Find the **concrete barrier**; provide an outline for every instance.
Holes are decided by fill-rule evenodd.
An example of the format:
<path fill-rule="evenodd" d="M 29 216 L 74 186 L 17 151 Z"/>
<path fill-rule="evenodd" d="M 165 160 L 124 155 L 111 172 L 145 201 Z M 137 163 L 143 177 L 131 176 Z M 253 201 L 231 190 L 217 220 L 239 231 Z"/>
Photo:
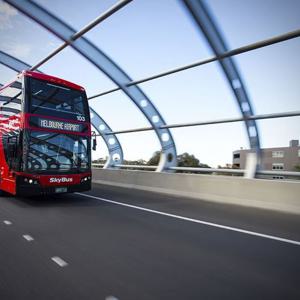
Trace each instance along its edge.
<path fill-rule="evenodd" d="M 93 182 L 103 184 L 123 187 L 156 192 L 202 200 L 224 203 L 267 209 L 275 210 L 283 212 L 300 214 L 300 181 L 281 181 L 258 179 L 249 179 L 233 176 L 224 176 L 202 175 L 188 174 L 162 173 L 142 171 L 122 170 L 93 169 Z"/>

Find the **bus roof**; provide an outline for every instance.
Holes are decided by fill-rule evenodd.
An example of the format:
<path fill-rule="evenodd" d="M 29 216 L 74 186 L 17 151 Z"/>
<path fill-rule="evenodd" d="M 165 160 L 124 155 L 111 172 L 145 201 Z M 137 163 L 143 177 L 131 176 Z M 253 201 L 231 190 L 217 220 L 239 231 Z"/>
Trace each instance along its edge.
<path fill-rule="evenodd" d="M 76 84 L 63 79 L 52 76 L 37 72 L 31 71 L 24 71 L 19 75 L 22 75 L 27 76 L 50 82 L 68 87 L 72 89 L 83 91 L 85 90 L 84 88 Z"/>

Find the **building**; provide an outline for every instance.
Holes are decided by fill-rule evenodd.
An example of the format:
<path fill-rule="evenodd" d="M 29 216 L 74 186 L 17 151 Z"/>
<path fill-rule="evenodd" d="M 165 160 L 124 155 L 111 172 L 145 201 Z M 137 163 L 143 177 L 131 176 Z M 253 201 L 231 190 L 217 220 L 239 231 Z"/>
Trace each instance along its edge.
<path fill-rule="evenodd" d="M 262 149 L 261 170 L 272 170 L 293 171 L 297 171 L 297 165 L 300 169 L 300 148 L 298 140 L 291 140 L 288 147 L 284 147 L 268 148 Z M 233 168 L 240 169 L 245 169 L 246 163 L 247 154 L 254 151 L 247 149 L 241 149 L 233 152 Z"/>

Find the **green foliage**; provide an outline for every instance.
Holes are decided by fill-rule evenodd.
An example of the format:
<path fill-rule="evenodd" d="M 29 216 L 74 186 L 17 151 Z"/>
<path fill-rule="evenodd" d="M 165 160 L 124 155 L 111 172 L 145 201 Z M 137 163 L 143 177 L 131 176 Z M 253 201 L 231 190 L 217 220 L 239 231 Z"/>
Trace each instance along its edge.
<path fill-rule="evenodd" d="M 300 165 L 296 165 L 294 168 L 295 171 L 300 172 Z"/>
<path fill-rule="evenodd" d="M 156 151 L 153 155 L 149 160 L 147 163 L 147 164 L 151 166 L 152 165 L 158 165 L 159 163 L 160 156 L 161 152 L 160 151 Z"/>
<path fill-rule="evenodd" d="M 200 163 L 199 159 L 198 159 L 192 154 L 185 152 L 185 153 L 178 155 L 177 158 L 178 166 L 181 167 L 209 168 L 211 167 L 206 164 Z M 128 165 L 144 165 L 157 166 L 159 163 L 161 152 L 162 151 L 156 151 L 151 158 L 147 161 L 143 160 L 144 159 L 134 160 L 125 160 L 124 159 L 123 164 Z M 105 164 L 106 160 L 107 159 L 99 158 L 101 159 L 94 160 L 93 163 L 98 163 Z M 183 171 L 179 171 L 177 172 L 181 172 Z"/>
<path fill-rule="evenodd" d="M 199 167 L 202 168 L 211 168 L 209 165 L 201 163 L 199 163 Z"/>
<path fill-rule="evenodd" d="M 105 164 L 106 160 L 107 159 L 100 158 L 99 159 L 93 160 L 92 163 L 103 164 Z"/>
<path fill-rule="evenodd" d="M 141 159 L 137 160 L 125 160 L 124 159 L 123 164 L 128 165 L 147 165 L 147 162 L 145 160 Z"/>
<path fill-rule="evenodd" d="M 204 164 L 200 163 L 199 159 L 198 159 L 192 154 L 185 152 L 185 153 L 178 155 L 177 158 L 178 166 L 181 167 L 192 167 L 211 168 L 206 164 Z M 160 151 L 156 151 L 146 164 L 151 165 L 158 165 L 161 153 Z"/>
<path fill-rule="evenodd" d="M 200 163 L 199 159 L 198 159 L 193 155 L 186 152 L 182 154 L 177 156 L 178 166 L 181 167 L 199 167 L 199 163 Z"/>

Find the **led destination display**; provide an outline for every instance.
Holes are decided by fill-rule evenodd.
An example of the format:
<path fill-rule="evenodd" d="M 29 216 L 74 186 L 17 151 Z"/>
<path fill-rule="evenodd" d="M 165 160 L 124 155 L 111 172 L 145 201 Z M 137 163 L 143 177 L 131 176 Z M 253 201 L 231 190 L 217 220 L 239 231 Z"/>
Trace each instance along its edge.
<path fill-rule="evenodd" d="M 51 129 L 57 130 L 61 130 L 75 132 L 81 132 L 79 133 L 85 132 L 88 128 L 86 124 L 76 123 L 66 122 L 64 121 L 47 119 L 36 117 L 31 117 L 30 120 L 30 125 L 35 127 Z"/>
<path fill-rule="evenodd" d="M 60 121 L 44 119 L 39 119 L 39 126 L 43 128 L 54 129 L 71 131 L 80 132 L 80 124 L 68 123 Z"/>

